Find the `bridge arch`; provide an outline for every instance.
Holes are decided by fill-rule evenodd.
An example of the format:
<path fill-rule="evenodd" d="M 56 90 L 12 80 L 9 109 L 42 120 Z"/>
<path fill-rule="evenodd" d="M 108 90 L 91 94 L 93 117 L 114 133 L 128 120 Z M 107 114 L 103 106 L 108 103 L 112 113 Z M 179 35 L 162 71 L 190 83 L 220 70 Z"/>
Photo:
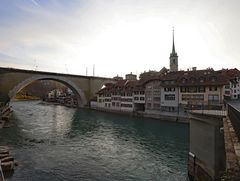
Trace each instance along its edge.
<path fill-rule="evenodd" d="M 9 91 L 9 98 L 11 99 L 20 91 L 25 87 L 30 84 L 36 81 L 41 80 L 53 80 L 61 83 L 65 85 L 70 88 L 77 97 L 78 105 L 80 107 L 82 107 L 87 104 L 87 100 L 85 95 L 83 91 L 77 85 L 71 81 L 63 77 L 51 75 L 36 75 L 22 81 L 16 85 L 13 89 Z"/>

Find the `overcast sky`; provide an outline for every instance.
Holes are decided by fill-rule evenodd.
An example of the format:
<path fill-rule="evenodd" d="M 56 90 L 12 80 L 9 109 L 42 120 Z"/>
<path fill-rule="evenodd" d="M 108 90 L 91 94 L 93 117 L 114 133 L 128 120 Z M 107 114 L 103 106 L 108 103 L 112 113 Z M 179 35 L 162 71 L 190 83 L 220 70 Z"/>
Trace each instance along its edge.
<path fill-rule="evenodd" d="M 163 67 L 169 68 L 169 57 L 172 47 L 172 27 L 175 26 L 175 47 L 179 57 L 179 68 L 185 70 L 190 67 L 196 67 L 200 69 L 211 67 L 215 69 L 240 67 L 240 0 L 121 0 L 0 0 L 0 67 L 10 67 L 86 75 L 86 68 L 88 68 L 88 75 L 93 75 L 93 65 L 95 65 L 95 75 L 111 77 L 115 75 L 124 75 L 131 72 L 139 74 L 145 70 L 159 70 Z"/>

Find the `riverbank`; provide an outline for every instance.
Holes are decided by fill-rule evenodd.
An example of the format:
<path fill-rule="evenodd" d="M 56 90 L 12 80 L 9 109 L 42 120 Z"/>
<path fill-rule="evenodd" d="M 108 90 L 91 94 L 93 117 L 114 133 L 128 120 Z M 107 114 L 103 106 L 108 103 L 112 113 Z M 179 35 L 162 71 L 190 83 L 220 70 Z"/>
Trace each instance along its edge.
<path fill-rule="evenodd" d="M 0 111 L 0 128 L 6 128 L 11 126 L 10 119 L 12 115 L 12 111 L 13 112 L 11 108 L 11 106 L 7 106 L 9 105 L 2 107 Z"/>
<path fill-rule="evenodd" d="M 9 147 L 5 146 L 0 146 L 0 153 L 1 169 L 3 172 L 4 173 L 8 172 L 13 171 L 15 165 L 16 167 L 18 164 L 18 162 L 14 161 L 14 159 L 12 155 L 11 156 Z"/>
<path fill-rule="evenodd" d="M 21 95 L 16 95 L 13 100 L 40 100 L 40 97 L 33 96 Z"/>
<path fill-rule="evenodd" d="M 126 115 L 140 117 L 151 118 L 161 120 L 169 121 L 173 122 L 186 123 L 188 124 L 189 122 L 188 113 L 184 112 L 178 112 L 180 113 L 174 112 L 156 111 L 145 111 L 147 112 L 140 111 L 132 112 L 128 112 L 113 110 L 106 109 L 100 108 L 88 108 L 90 109 L 98 111 L 107 112 L 113 113 Z"/>
<path fill-rule="evenodd" d="M 160 111 L 158 110 L 138 111 L 133 112 L 121 111 L 107 109 L 94 107 L 82 107 L 85 109 L 89 109 L 104 112 L 114 113 L 117 114 L 133 116 L 140 117 L 151 118 L 161 120 L 170 121 L 172 122 L 187 123 L 188 125 L 189 121 L 188 113 L 183 111 L 175 112 Z M 41 104 L 52 105 L 60 105 L 73 108 L 77 108 L 77 106 L 75 104 L 74 106 L 66 104 L 63 104 L 56 102 L 42 101 Z"/>
<path fill-rule="evenodd" d="M 15 165 L 17 165 L 17 162 L 15 162 L 13 156 L 11 156 L 9 149 L 7 146 L 0 146 L 0 163 L 1 171 L 3 171 L 3 173 L 1 173 L 1 175 L 7 173 L 5 172 L 9 172 L 13 171 Z M 7 105 L 3 107 L 1 107 L 0 114 L 0 129 L 4 128 L 8 128 L 12 126 L 13 125 L 10 121 L 11 116 L 13 111 L 12 112 L 11 106 Z"/>
<path fill-rule="evenodd" d="M 112 113 L 126 115 L 140 117 L 151 118 L 155 119 L 168 121 L 182 123 L 189 123 L 188 113 L 181 110 L 178 112 L 171 112 L 155 110 L 141 111 L 130 112 L 113 110 L 106 109 L 102 108 L 92 107 L 82 107 L 85 109 L 89 109 L 103 112 L 107 112 Z M 62 104 L 58 102 L 41 101 L 40 103 L 42 104 L 49 105 L 60 105 L 72 108 L 77 108 L 77 106 L 76 105 L 66 104 Z M 21 101 L 20 99 L 19 101 Z"/>

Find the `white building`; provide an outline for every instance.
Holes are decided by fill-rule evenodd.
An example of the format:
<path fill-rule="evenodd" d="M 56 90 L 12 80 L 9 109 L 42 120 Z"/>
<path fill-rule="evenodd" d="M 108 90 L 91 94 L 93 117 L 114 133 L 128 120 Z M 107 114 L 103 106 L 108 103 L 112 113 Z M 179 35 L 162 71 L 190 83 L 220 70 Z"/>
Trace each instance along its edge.
<path fill-rule="evenodd" d="M 237 69 L 231 69 L 227 70 L 222 70 L 223 74 L 228 77 L 229 81 L 224 87 L 224 98 L 227 100 L 233 100 L 240 99 L 240 71 Z"/>
<path fill-rule="evenodd" d="M 105 85 L 105 87 L 100 90 L 97 94 L 97 106 L 100 110 L 101 109 L 112 111 L 131 112 L 133 112 L 134 108 L 133 97 L 133 91 L 136 80 L 132 80 L 135 76 L 131 73 L 130 76 L 131 80 L 119 80 L 114 84 L 110 83 Z"/>
<path fill-rule="evenodd" d="M 229 85 L 230 89 L 230 93 L 231 99 L 236 100 L 234 99 L 239 99 L 240 97 L 240 77 L 236 77 L 235 79 L 231 80 Z"/>
<path fill-rule="evenodd" d="M 178 109 L 179 103 L 178 98 L 179 88 L 175 86 L 171 87 L 162 87 L 161 90 L 161 110 L 164 111 L 177 111 Z"/>

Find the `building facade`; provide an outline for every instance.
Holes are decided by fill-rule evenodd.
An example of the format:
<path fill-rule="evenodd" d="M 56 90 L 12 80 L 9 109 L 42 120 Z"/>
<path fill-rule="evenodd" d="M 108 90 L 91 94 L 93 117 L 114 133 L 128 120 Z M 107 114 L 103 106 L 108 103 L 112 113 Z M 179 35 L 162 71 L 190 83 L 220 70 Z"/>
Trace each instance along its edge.
<path fill-rule="evenodd" d="M 219 105 L 223 104 L 224 96 L 224 87 L 228 82 L 227 78 L 224 76 L 219 72 L 212 69 L 207 69 L 205 70 L 198 70 L 186 71 L 184 72 L 182 77 L 178 79 L 179 85 L 179 103 L 184 105 L 188 105 L 189 107 L 190 108 L 195 106 L 196 107 L 202 107 L 208 105 Z"/>
<path fill-rule="evenodd" d="M 236 69 L 231 69 L 227 70 L 222 70 L 223 74 L 228 77 L 229 81 L 230 80 L 228 84 L 226 86 L 225 84 L 224 91 L 224 95 L 226 100 L 233 100 L 240 99 L 240 72 Z"/>
<path fill-rule="evenodd" d="M 230 99 L 240 99 L 240 71 L 236 69 L 226 69 L 215 71 L 210 68 L 202 70 L 198 70 L 194 66 L 191 70 L 183 71 L 178 71 L 178 56 L 175 49 L 174 32 L 173 33 L 173 40 L 172 51 L 170 54 L 170 68 L 168 71 L 165 67 L 158 71 L 153 71 L 145 72 L 140 75 L 140 80 L 137 80 L 135 75 L 131 73 L 126 75 L 125 81 L 120 77 L 115 77 L 116 83 L 114 84 L 109 84 L 98 92 L 97 101 L 97 107 L 103 109 L 126 112 L 145 111 L 145 112 L 152 111 L 156 111 L 179 112 L 179 108 L 194 109 L 202 109 L 209 106 L 221 108 L 225 100 Z"/>
<path fill-rule="evenodd" d="M 158 79 L 152 79 L 154 80 L 149 80 L 145 85 L 145 109 L 146 111 L 151 110 L 160 110 L 161 94 L 161 81 Z"/>

